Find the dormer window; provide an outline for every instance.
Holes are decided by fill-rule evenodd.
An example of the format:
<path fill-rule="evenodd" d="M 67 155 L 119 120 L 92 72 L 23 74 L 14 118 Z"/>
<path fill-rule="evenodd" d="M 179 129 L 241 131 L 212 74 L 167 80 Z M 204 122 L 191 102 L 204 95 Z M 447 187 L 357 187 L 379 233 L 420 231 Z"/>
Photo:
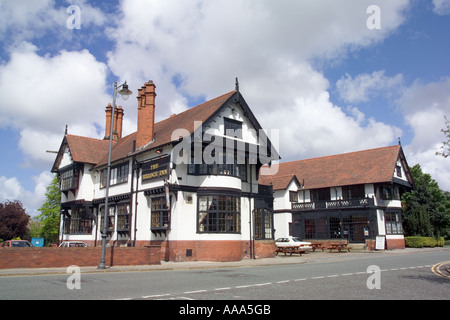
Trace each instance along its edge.
<path fill-rule="evenodd" d="M 224 118 L 224 121 L 225 135 L 228 136 L 237 138 L 242 139 L 242 126 L 243 122 L 228 118 Z"/>

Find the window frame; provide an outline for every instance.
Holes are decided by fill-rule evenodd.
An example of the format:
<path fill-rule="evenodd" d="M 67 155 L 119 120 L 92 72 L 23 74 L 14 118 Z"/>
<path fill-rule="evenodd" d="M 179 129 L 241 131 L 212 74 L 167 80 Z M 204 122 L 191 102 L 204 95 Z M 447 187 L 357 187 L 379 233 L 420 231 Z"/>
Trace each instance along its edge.
<path fill-rule="evenodd" d="M 224 117 L 224 135 L 227 136 L 236 138 L 241 139 L 243 138 L 242 131 L 243 126 L 243 122 L 238 120 L 233 119 Z"/>
<path fill-rule="evenodd" d="M 150 207 L 151 213 L 151 225 L 150 229 L 153 231 L 158 230 L 166 230 L 170 228 L 170 209 L 168 205 L 167 206 L 167 201 L 166 196 L 159 196 L 151 198 L 151 203 Z"/>
<path fill-rule="evenodd" d="M 236 195 L 226 194 L 199 194 L 197 198 L 197 233 L 208 233 L 231 234 L 241 234 L 241 197 Z"/>

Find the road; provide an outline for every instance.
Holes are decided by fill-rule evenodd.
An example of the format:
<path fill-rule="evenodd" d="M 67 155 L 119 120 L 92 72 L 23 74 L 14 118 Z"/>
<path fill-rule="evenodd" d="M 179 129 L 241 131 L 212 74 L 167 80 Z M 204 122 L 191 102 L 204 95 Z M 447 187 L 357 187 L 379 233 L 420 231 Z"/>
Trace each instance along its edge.
<path fill-rule="evenodd" d="M 450 264 L 450 250 L 412 254 L 390 254 L 386 253 L 368 254 L 333 254 L 336 259 L 310 260 L 306 263 L 243 267 L 130 272 L 83 273 L 79 274 L 0 276 L 0 299 L 47 299 L 51 300 L 102 299 L 188 300 L 283 300 L 350 299 L 375 300 L 400 299 L 405 300 L 428 299 L 450 299 L 450 274 L 446 269 Z M 76 284 L 79 279 L 79 289 L 69 286 Z"/>

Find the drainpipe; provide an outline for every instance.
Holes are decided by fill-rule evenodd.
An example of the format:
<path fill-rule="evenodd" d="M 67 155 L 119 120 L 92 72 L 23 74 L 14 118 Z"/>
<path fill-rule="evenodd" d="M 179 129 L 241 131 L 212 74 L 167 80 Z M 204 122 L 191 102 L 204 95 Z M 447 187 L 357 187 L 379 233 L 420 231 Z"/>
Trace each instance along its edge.
<path fill-rule="evenodd" d="M 252 188 L 253 190 L 252 185 L 253 181 L 252 180 L 252 169 L 250 165 L 250 179 L 249 177 L 250 184 L 250 194 L 248 200 L 249 198 L 249 214 L 250 242 L 250 257 L 251 259 L 255 259 L 254 244 L 253 234 L 252 217 L 251 200 Z"/>
<path fill-rule="evenodd" d="M 136 240 L 137 226 L 137 221 L 138 203 L 138 189 L 139 177 L 139 173 L 140 169 L 139 162 L 136 161 L 136 182 L 135 201 L 135 220 L 134 233 L 134 237 L 133 248 L 136 244 Z"/>
<path fill-rule="evenodd" d="M 132 169 L 130 193 L 131 194 L 130 201 L 130 210 L 129 214 L 131 218 L 132 217 L 133 207 L 134 186 L 133 184 L 134 182 L 134 167 L 135 157 L 132 157 Z M 129 224 L 129 244 L 132 244 L 133 248 L 135 246 L 135 242 L 133 242 L 132 235 L 132 219 L 130 219 Z"/>

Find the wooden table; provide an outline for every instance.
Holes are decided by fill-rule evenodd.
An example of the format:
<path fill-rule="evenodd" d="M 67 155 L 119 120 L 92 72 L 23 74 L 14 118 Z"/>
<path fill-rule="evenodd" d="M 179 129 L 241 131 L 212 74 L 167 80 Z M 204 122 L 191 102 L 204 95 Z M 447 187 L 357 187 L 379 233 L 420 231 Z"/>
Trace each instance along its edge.
<path fill-rule="evenodd" d="M 313 253 L 317 248 L 322 249 L 323 252 L 324 250 L 324 246 L 323 248 L 322 243 L 319 243 L 315 242 L 317 243 L 313 243 L 311 244 Z"/>
<path fill-rule="evenodd" d="M 300 247 L 298 246 L 280 246 L 282 247 L 277 246 L 276 251 L 276 256 L 280 252 L 284 253 L 286 256 L 288 252 L 289 253 L 291 257 L 293 253 L 297 253 L 301 256 L 303 252 L 305 252 L 304 250 L 300 250 Z"/>
<path fill-rule="evenodd" d="M 337 250 L 338 252 L 342 252 L 344 250 L 348 250 L 346 251 L 350 252 L 351 247 L 349 247 L 347 243 L 330 243 L 327 249 L 329 249 L 330 254 L 332 250 Z"/>

